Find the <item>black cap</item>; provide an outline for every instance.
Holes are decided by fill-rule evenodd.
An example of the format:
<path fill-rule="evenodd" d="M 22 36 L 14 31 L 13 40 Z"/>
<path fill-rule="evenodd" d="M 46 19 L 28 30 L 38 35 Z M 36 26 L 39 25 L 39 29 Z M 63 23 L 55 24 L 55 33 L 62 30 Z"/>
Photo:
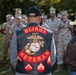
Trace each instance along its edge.
<path fill-rule="evenodd" d="M 27 14 L 28 17 L 32 16 L 36 17 L 37 16 L 41 16 L 41 12 L 40 9 L 39 9 L 35 6 L 33 6 L 29 8 Z M 35 15 L 30 15 L 32 13 Z"/>

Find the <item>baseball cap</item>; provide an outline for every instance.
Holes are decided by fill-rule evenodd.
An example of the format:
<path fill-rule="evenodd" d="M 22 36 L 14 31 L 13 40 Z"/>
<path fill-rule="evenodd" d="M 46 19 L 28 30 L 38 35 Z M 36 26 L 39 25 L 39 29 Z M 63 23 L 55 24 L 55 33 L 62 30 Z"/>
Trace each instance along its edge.
<path fill-rule="evenodd" d="M 28 17 L 32 17 L 41 16 L 41 12 L 40 9 L 35 6 L 33 6 L 29 8 L 27 14 Z"/>

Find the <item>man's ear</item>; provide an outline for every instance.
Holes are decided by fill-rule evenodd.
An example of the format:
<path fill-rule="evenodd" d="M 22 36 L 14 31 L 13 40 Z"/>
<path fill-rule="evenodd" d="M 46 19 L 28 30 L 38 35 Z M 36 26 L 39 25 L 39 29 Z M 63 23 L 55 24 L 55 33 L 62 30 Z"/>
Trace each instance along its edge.
<path fill-rule="evenodd" d="M 38 16 L 39 25 L 41 22 L 41 18 L 42 17 Z"/>

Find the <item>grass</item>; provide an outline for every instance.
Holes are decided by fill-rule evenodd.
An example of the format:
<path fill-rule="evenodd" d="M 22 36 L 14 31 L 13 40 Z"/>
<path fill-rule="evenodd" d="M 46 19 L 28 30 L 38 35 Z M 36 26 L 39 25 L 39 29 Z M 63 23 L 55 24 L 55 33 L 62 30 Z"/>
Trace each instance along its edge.
<path fill-rule="evenodd" d="M 6 64 L 4 64 L 0 61 L 0 75 L 14 75 L 14 73 L 12 72 L 8 72 L 9 67 L 7 66 L 9 62 L 8 60 Z M 68 66 L 64 64 L 61 72 L 57 73 L 54 73 L 55 69 L 56 71 L 57 65 L 56 64 L 52 67 L 52 71 L 53 75 L 69 75 L 67 67 Z M 2 59 L 2 53 L 3 47 L 2 49 L 3 41 L 3 34 L 0 33 L 0 60 L 3 60 Z M 10 49 L 9 48 L 9 50 L 10 50 Z M 8 56 L 8 58 L 9 58 L 9 57 Z"/>

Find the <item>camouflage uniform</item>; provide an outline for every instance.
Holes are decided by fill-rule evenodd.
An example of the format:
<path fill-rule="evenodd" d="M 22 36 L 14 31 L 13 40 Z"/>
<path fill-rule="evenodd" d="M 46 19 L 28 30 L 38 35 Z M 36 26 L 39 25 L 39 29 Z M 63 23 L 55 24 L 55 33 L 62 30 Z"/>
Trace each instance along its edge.
<path fill-rule="evenodd" d="M 71 39 L 72 38 L 70 28 L 72 28 L 69 24 L 70 20 L 68 20 L 68 21 L 64 23 L 62 20 L 60 27 L 61 28 L 58 38 L 58 42 L 57 55 L 57 64 L 63 64 L 63 57 L 64 53 L 66 50 L 67 45 L 68 43 Z"/>
<path fill-rule="evenodd" d="M 9 21 L 13 24 L 17 23 L 15 22 L 15 18 L 14 17 Z M 23 19 L 21 19 L 21 22 L 25 25 L 26 25 L 26 21 Z"/>
<path fill-rule="evenodd" d="M 8 50 L 10 43 L 9 33 L 10 25 L 8 22 L 4 22 L 6 23 L 3 23 L 2 28 L 3 29 L 5 30 L 5 34 L 3 40 L 3 60 L 7 60 L 6 59 L 8 55 Z"/>
<path fill-rule="evenodd" d="M 18 27 L 16 24 L 14 24 L 12 25 L 9 31 L 10 34 L 14 34 L 16 30 L 20 29 L 21 28 L 25 27 L 25 25 L 21 23 Z"/>
<path fill-rule="evenodd" d="M 57 50 L 57 46 L 58 44 L 57 45 L 58 39 L 58 34 L 55 34 L 55 32 L 58 32 L 58 28 L 57 30 L 58 26 L 60 26 L 61 19 L 60 21 L 60 19 L 55 17 L 54 21 L 53 19 L 52 21 L 51 18 L 46 21 L 46 23 L 51 31 L 53 31 L 55 40 L 56 48 Z"/>
<path fill-rule="evenodd" d="M 61 20 L 60 19 L 56 17 L 56 9 L 52 7 L 48 10 L 50 10 L 50 14 L 51 18 L 46 21 L 46 23 L 51 31 L 53 32 L 55 40 L 56 48 L 57 50 L 58 40 L 58 29 L 57 29 L 60 24 Z"/>
<path fill-rule="evenodd" d="M 12 24 L 15 24 L 16 23 L 15 20 L 16 15 L 17 16 L 22 16 L 22 9 L 20 8 L 16 8 L 15 11 L 15 17 L 13 17 L 12 17 L 10 21 L 11 21 Z M 26 25 L 26 21 L 22 18 L 21 17 L 21 22 L 25 25 Z"/>
<path fill-rule="evenodd" d="M 48 25 L 44 23 L 41 25 L 41 26 L 47 29 L 49 29 Z"/>

